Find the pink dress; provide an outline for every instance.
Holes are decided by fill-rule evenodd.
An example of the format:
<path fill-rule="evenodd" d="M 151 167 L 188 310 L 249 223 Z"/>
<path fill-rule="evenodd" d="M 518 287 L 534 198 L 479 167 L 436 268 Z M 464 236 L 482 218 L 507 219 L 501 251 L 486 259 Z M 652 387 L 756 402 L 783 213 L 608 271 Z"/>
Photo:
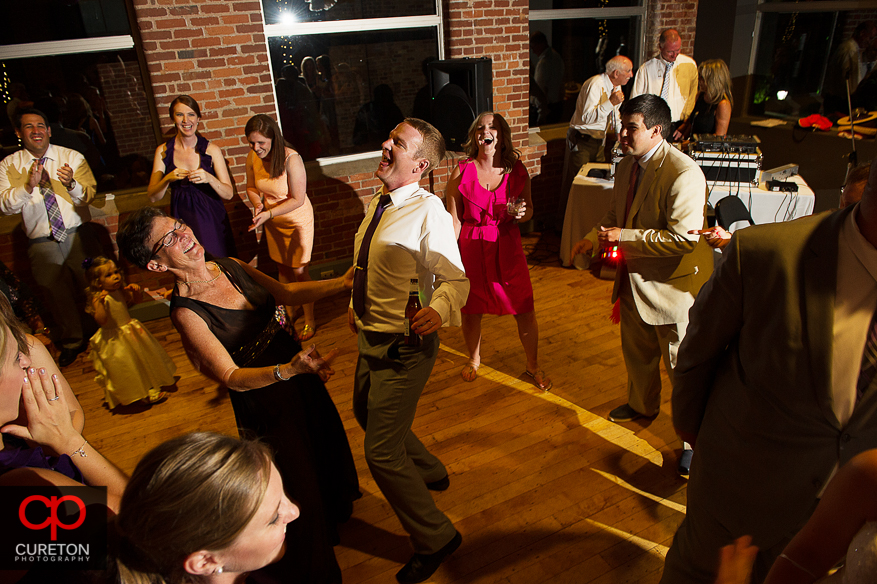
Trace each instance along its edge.
<path fill-rule="evenodd" d="M 470 281 L 470 291 L 467 303 L 461 312 L 469 314 L 523 314 L 534 310 L 533 292 L 526 257 L 523 251 L 519 229 L 516 222 L 506 211 L 507 201 L 513 201 L 521 194 L 528 174 L 521 161 L 516 162 L 511 173 L 505 175 L 499 187 L 492 193 L 479 184 L 476 166 L 466 160 L 459 164 L 461 175 L 459 190 L 462 196 L 462 227 L 459 240 L 460 251 L 466 274 Z"/>

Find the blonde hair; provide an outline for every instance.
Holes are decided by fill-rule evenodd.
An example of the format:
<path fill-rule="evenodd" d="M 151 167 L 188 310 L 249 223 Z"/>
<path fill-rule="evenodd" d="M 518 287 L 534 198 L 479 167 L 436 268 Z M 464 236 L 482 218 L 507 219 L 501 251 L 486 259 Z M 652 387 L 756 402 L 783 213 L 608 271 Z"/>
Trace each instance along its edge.
<path fill-rule="evenodd" d="M 196 579 L 185 571 L 184 563 L 189 555 L 201 550 L 221 550 L 232 544 L 251 520 L 261 505 L 270 475 L 272 457 L 267 447 L 260 443 L 207 432 L 187 434 L 170 440 L 148 452 L 138 464 L 124 492 L 115 524 L 117 535 L 111 550 L 121 584 L 175 584 Z"/>
<path fill-rule="evenodd" d="M 520 152 L 513 146 L 510 127 L 502 115 L 497 113 L 488 111 L 480 113 L 469 127 L 467 140 L 463 146 L 465 154 L 471 159 L 476 158 L 478 153 L 478 144 L 476 136 L 477 130 L 484 117 L 490 115 L 494 117 L 494 123 L 500 127 L 501 141 L 500 151 L 503 170 L 503 174 L 507 174 L 511 172 L 516 162 L 520 157 Z"/>
<path fill-rule="evenodd" d="M 83 263 L 90 262 L 85 271 L 85 276 L 88 283 L 86 290 L 86 294 L 87 300 L 85 308 L 86 312 L 93 315 L 95 311 L 94 306 L 94 301 L 98 298 L 102 291 L 99 283 L 102 272 L 101 268 L 110 264 L 115 264 L 115 261 L 104 256 L 96 256 L 98 257 L 86 259 Z M 122 286 L 125 285 L 123 276 Z"/>
<path fill-rule="evenodd" d="M 698 74 L 703 79 L 705 88 L 704 94 L 704 98 L 707 103 L 713 104 L 718 104 L 723 100 L 727 99 L 733 108 L 732 84 L 729 70 L 725 62 L 719 58 L 702 62 L 698 67 Z"/>
<path fill-rule="evenodd" d="M 426 158 L 429 164 L 428 168 L 421 174 L 421 178 L 434 170 L 445 157 L 446 153 L 446 148 L 444 139 L 441 133 L 433 126 L 427 122 L 417 118 L 405 118 L 403 122 L 414 128 L 421 135 L 422 141 L 420 146 L 413 155 L 414 158 Z"/>

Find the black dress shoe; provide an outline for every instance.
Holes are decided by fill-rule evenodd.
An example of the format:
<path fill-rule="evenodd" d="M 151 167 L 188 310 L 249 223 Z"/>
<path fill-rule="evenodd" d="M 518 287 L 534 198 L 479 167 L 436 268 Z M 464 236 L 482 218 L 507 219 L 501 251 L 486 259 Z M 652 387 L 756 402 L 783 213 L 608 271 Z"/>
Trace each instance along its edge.
<path fill-rule="evenodd" d="M 74 362 L 80 353 L 82 353 L 87 347 L 87 342 L 83 342 L 76 346 L 69 348 L 62 348 L 58 360 L 58 365 L 62 368 L 68 366 Z"/>
<path fill-rule="evenodd" d="M 609 420 L 618 423 L 622 423 L 632 421 L 641 418 L 648 418 L 652 419 L 657 416 L 647 416 L 636 411 L 629 404 L 625 404 L 617 407 L 610 412 L 609 416 Z"/>
<path fill-rule="evenodd" d="M 411 559 L 396 575 L 396 579 L 402 584 L 415 584 L 427 580 L 438 568 L 444 559 L 458 549 L 462 542 L 462 535 L 457 531 L 452 540 L 438 551 L 432 554 L 423 554 L 415 553 Z"/>
<path fill-rule="evenodd" d="M 677 470 L 680 475 L 689 475 L 690 471 L 691 463 L 693 455 L 693 450 L 689 449 L 683 449 L 678 462 Z"/>
<path fill-rule="evenodd" d="M 449 477 L 446 475 L 445 477 L 436 481 L 426 483 L 427 489 L 434 491 L 446 491 L 449 487 Z"/>

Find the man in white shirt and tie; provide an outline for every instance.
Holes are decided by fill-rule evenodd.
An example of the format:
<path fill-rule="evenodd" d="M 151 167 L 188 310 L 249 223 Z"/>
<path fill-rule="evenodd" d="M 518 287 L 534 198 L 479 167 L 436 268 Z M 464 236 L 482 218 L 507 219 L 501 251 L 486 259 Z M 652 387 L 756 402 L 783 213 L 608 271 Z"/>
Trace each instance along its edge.
<path fill-rule="evenodd" d="M 354 414 L 365 431 L 364 453 L 373 477 L 409 535 L 415 554 L 395 577 L 404 584 L 428 580 L 443 560 L 460 546 L 462 538 L 446 515 L 439 510 L 428 490 L 444 491 L 449 485 L 448 472 L 440 460 L 429 452 L 411 430 L 419 398 L 432 370 L 439 348 L 438 330 L 444 325 L 461 326 L 460 310 L 468 298 L 469 284 L 464 271 L 451 218 L 440 198 L 419 187 L 419 179 L 437 166 L 445 155 L 444 138 L 432 125 L 412 117 L 397 125 L 382 146 L 382 158 L 375 176 L 384 184 L 371 202 L 355 238 L 354 253 L 357 268 L 348 316 L 351 330 L 358 335 L 359 356 L 355 373 L 353 403 Z M 417 277 L 422 307 L 411 320 L 411 330 L 421 338 L 418 347 L 405 344 L 405 309 L 409 294 L 409 281 Z"/>
<path fill-rule="evenodd" d="M 608 133 L 613 143 L 621 125 L 619 108 L 625 97 L 621 88 L 632 78 L 632 62 L 628 57 L 618 55 L 607 61 L 605 72 L 594 76 L 585 81 L 578 96 L 575 112 L 571 120 L 567 135 L 567 147 L 565 154 L 561 198 L 563 203 L 559 218 L 562 223 L 568 196 L 573 181 L 582 166 L 590 162 L 601 162 L 605 160 L 604 152 Z"/>
<path fill-rule="evenodd" d="M 51 336 L 62 348 L 58 361 L 62 367 L 69 365 L 86 346 L 81 319 L 81 309 L 75 299 L 83 296 L 86 285 L 82 263 L 86 256 L 100 253 L 96 239 L 84 225 L 90 220 L 87 205 L 95 196 L 96 182 L 86 161 L 80 152 L 50 144 L 51 133 L 46 116 L 37 109 L 18 109 L 14 117 L 15 131 L 25 147 L 0 161 L 0 211 L 5 215 L 21 214 L 24 230 L 29 240 L 28 255 L 33 276 L 49 300 L 48 304 L 56 324 L 60 329 Z"/>
<path fill-rule="evenodd" d="M 681 123 L 687 119 L 694 107 L 698 90 L 698 75 L 696 61 L 681 53 L 682 40 L 676 29 L 666 29 L 659 37 L 659 55 L 643 64 L 636 73 L 631 93 L 631 98 L 646 94 L 652 94 L 663 98 L 670 106 L 672 124 L 668 136 L 672 136 Z"/>

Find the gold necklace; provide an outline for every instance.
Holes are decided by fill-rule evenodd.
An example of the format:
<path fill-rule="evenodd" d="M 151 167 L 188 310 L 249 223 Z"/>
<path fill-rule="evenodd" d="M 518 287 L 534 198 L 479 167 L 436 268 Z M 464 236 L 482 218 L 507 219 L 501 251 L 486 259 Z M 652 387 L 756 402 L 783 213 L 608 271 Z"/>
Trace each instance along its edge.
<path fill-rule="evenodd" d="M 222 275 L 222 271 L 219 266 L 216 262 L 208 262 L 219 270 L 219 272 L 216 276 L 209 280 L 185 280 L 183 283 L 187 285 L 203 283 L 211 283 L 215 281 Z"/>

